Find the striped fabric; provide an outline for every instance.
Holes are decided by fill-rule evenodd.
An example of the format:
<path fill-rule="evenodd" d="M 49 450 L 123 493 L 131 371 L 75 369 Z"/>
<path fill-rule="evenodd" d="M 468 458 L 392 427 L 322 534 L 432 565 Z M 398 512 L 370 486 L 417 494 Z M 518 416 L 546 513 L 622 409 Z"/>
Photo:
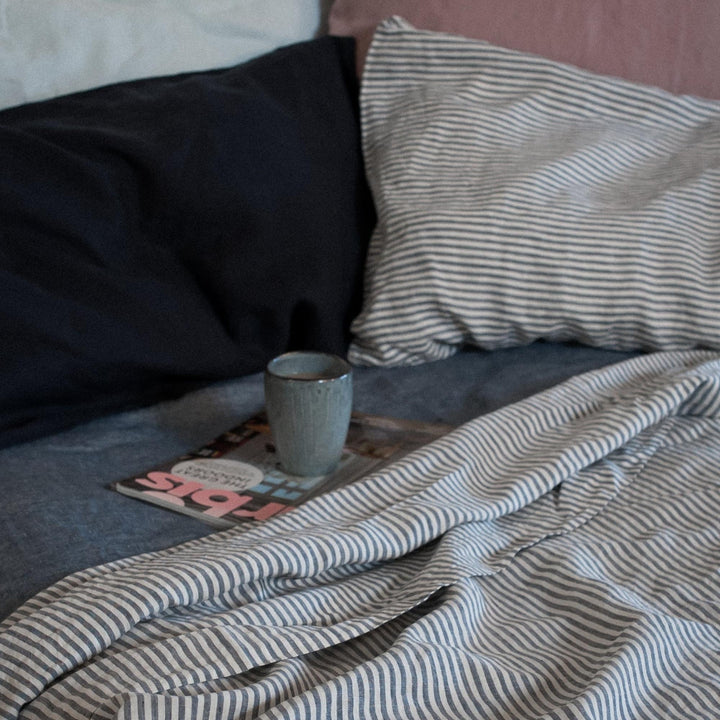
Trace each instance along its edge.
<path fill-rule="evenodd" d="M 555 388 L 471 422 L 393 466 L 250 530 L 230 530 L 166 551 L 136 557 L 72 575 L 29 602 L 0 626 L 0 718 L 166 720 L 281 718 L 451 718 L 658 719 L 717 718 L 720 685 L 720 357 L 707 351 L 648 355 L 575 378 Z"/>
<path fill-rule="evenodd" d="M 375 36 L 366 65 L 361 99 L 366 167 L 380 217 L 368 260 L 364 308 L 352 327 L 356 336 L 350 359 L 359 364 L 412 364 L 449 356 L 464 342 L 488 349 L 524 344 L 542 338 L 619 349 L 720 349 L 720 103 L 660 91 L 460 37 L 415 30 L 397 18 L 385 22 Z"/>

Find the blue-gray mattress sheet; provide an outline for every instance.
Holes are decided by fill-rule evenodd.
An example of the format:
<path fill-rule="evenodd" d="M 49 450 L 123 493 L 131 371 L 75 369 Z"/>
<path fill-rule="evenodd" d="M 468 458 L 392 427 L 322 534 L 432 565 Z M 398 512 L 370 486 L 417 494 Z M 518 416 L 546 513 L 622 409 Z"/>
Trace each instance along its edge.
<path fill-rule="evenodd" d="M 110 484 L 194 449 L 264 408 L 261 373 L 209 386 L 174 400 L 101 418 L 59 434 L 0 450 L 0 474 L 3 491 L 0 506 L 0 619 L 6 616 L 34 594 L 72 572 L 131 555 L 162 549 L 212 533 L 214 529 L 206 523 L 120 495 L 110 489 Z M 407 368 L 354 368 L 355 409 L 362 412 L 457 425 L 538 392 L 580 373 L 623 360 L 632 354 L 543 342 L 525 347 L 491 352 L 466 350 L 446 360 Z"/>

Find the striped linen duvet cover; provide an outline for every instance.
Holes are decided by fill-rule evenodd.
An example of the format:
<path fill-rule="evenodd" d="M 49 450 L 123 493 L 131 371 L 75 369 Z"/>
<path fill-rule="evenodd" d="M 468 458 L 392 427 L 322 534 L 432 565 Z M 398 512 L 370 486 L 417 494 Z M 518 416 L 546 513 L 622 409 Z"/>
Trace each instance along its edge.
<path fill-rule="evenodd" d="M 386 469 L 250 530 L 229 530 L 165 551 L 135 557 L 74 574 L 27 603 L 0 626 L 0 718 L 596 718 L 716 718 L 720 696 L 720 478 L 720 358 L 716 353 L 692 351 L 650 354 L 574 378 L 554 388 L 477 419 Z"/>

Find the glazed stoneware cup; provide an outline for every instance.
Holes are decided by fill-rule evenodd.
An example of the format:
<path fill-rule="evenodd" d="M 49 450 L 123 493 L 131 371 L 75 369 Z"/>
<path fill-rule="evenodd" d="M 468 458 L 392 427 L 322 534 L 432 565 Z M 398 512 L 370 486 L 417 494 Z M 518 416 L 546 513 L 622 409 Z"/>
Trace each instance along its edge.
<path fill-rule="evenodd" d="M 353 401 L 351 365 L 338 356 L 318 352 L 298 351 L 284 354 L 274 359 L 267 365 L 264 378 L 266 407 L 271 433 L 281 468 L 289 474 L 304 476 L 319 476 L 331 472 L 340 460 L 348 431 Z"/>

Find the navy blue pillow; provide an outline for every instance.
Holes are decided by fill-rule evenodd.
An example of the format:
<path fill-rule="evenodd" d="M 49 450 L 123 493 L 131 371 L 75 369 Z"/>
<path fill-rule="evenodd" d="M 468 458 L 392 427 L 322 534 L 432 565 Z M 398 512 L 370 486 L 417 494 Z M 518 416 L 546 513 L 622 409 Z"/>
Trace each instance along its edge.
<path fill-rule="evenodd" d="M 374 214 L 362 167 L 353 40 L 329 37 L 290 46 L 231 69 L 133 81 L 0 112 L 0 372 L 0 446 L 50 432 L 96 414 L 155 401 L 206 382 L 260 371 L 271 357 L 287 350 L 312 348 L 344 354 L 349 343 L 349 323 L 360 307 L 362 271 Z"/>

